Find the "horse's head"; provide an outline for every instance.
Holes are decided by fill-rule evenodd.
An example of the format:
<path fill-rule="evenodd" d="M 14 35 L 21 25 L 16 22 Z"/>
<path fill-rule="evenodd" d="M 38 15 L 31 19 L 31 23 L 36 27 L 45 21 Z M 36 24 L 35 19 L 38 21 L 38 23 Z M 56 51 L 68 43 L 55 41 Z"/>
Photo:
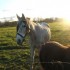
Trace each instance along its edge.
<path fill-rule="evenodd" d="M 17 15 L 18 20 L 17 25 L 17 33 L 16 38 L 17 44 L 22 45 L 22 44 L 24 40 L 26 35 L 29 28 L 27 24 L 27 21 L 23 13 L 22 16 L 23 17 L 20 17 Z"/>

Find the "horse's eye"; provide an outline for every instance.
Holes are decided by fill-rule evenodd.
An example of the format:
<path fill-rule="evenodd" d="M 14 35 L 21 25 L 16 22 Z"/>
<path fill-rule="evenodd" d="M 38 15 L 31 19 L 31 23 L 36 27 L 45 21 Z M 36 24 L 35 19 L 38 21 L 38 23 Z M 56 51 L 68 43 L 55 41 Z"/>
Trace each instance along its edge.
<path fill-rule="evenodd" d="M 21 26 L 24 27 L 26 27 L 26 25 Z"/>
<path fill-rule="evenodd" d="M 26 27 L 26 25 L 23 26 Z"/>

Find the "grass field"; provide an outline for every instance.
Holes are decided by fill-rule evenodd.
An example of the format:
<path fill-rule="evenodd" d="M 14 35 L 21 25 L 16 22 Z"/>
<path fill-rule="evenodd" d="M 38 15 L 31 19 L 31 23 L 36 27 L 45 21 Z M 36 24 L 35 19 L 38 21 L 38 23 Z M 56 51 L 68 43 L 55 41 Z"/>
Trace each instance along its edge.
<path fill-rule="evenodd" d="M 30 65 L 29 67 L 29 65 L 31 64 L 27 63 L 27 59 L 28 60 L 30 56 L 29 45 L 27 42 L 28 40 L 28 35 L 26 38 L 25 42 L 23 43 L 24 45 L 27 49 L 24 49 L 24 48 L 17 45 L 16 40 L 16 27 L 1 27 L 0 30 L 0 70 L 17 70 L 15 69 L 20 70 L 29 70 Z M 52 40 L 57 41 L 65 45 L 70 45 L 70 25 L 68 24 L 63 23 L 65 22 L 56 22 L 54 23 L 49 23 L 51 29 L 52 35 L 51 40 L 54 41 Z M 36 70 L 40 69 L 39 68 L 39 64 L 36 64 Z M 38 59 L 38 57 L 34 57 L 37 59 Z"/>
<path fill-rule="evenodd" d="M 61 22 L 58 22 L 54 23 L 50 23 L 51 33 L 52 31 L 52 36 L 51 40 L 57 41 L 65 45 L 69 45 L 70 43 L 70 23 Z"/>

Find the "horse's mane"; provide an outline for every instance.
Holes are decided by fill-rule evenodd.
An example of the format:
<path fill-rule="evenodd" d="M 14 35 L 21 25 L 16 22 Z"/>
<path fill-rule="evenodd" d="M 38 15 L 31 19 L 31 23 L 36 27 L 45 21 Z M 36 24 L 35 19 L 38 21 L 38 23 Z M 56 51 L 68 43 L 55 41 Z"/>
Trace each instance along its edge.
<path fill-rule="evenodd" d="M 29 27 L 34 30 L 34 28 L 37 24 L 28 18 L 26 18 L 27 23 L 28 27 Z"/>

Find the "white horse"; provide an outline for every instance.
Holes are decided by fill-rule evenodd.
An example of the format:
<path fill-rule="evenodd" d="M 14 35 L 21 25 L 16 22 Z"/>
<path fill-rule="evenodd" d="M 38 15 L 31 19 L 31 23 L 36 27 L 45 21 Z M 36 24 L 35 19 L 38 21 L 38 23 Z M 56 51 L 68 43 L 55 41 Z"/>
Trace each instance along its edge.
<path fill-rule="evenodd" d="M 50 40 L 51 36 L 51 33 L 48 23 L 43 22 L 41 23 L 37 23 L 33 22 L 28 19 L 25 18 L 24 14 L 22 14 L 22 17 L 20 17 L 17 15 L 18 20 L 17 25 L 17 31 L 16 40 L 19 45 L 21 45 L 22 44 L 24 40 L 26 35 L 29 34 L 30 38 L 30 42 L 31 46 L 30 46 L 31 60 L 31 65 L 30 70 L 34 69 L 33 68 L 34 58 L 34 52 L 36 47 L 40 48 L 38 46 L 42 45 L 40 44 L 45 44 L 46 42 Z"/>

